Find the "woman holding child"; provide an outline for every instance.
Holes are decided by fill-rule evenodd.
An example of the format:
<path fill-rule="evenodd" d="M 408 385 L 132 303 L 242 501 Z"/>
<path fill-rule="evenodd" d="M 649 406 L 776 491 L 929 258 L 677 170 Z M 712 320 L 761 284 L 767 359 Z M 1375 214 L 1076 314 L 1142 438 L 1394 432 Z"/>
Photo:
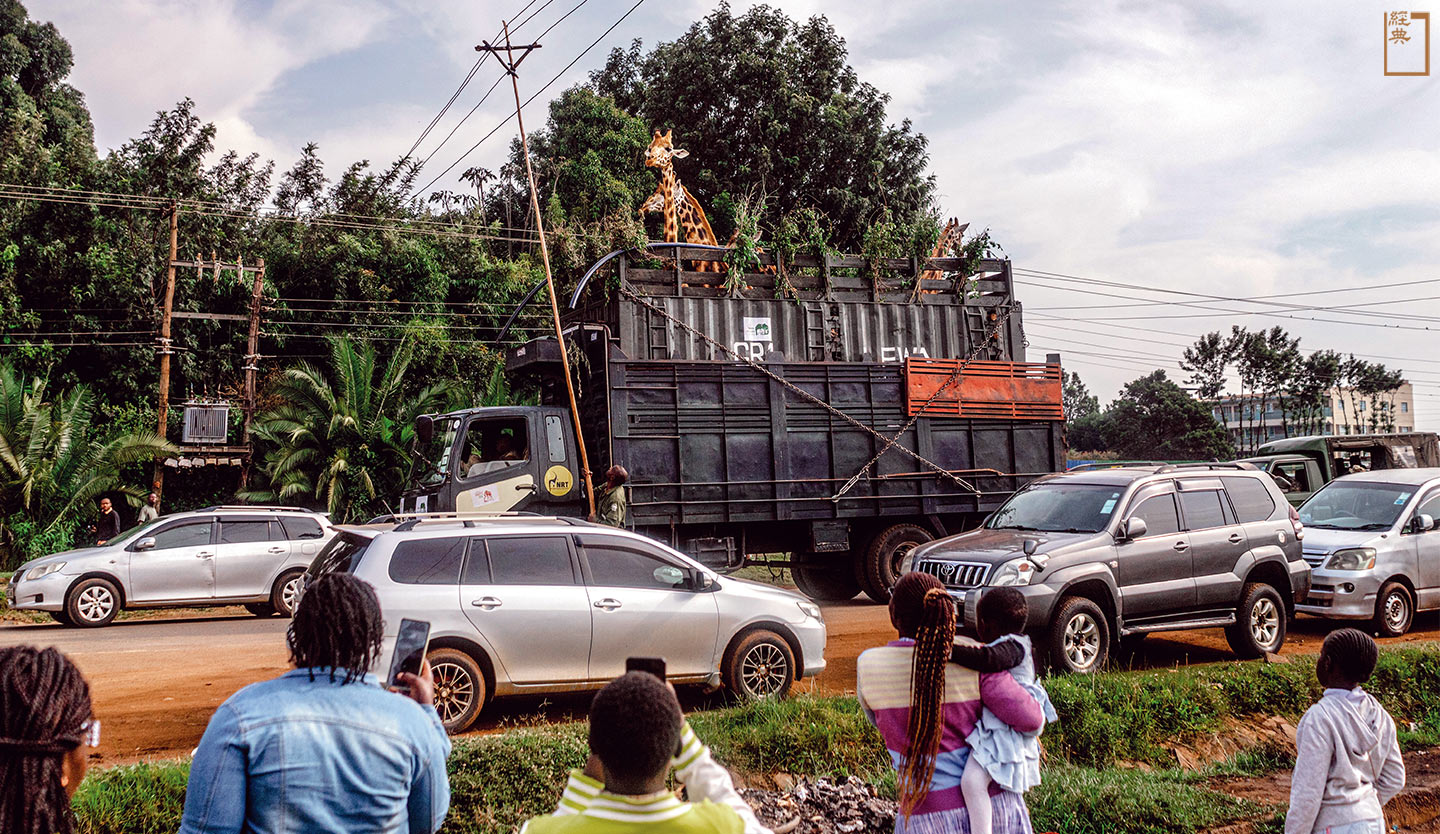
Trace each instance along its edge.
<path fill-rule="evenodd" d="M 980 635 L 993 641 L 989 646 L 955 645 L 956 605 L 937 578 L 920 572 L 904 575 L 893 589 L 889 613 L 900 639 L 862 653 L 857 662 L 857 694 L 867 716 L 876 725 L 897 768 L 900 811 L 895 827 L 898 834 L 1033 834 L 1022 792 L 1038 782 L 1038 731 L 1055 715 L 1043 690 L 1035 683 L 1028 639 L 1024 637 L 1025 598 L 1009 587 L 990 590 L 980 599 Z M 976 801 L 988 793 L 989 803 Z"/>

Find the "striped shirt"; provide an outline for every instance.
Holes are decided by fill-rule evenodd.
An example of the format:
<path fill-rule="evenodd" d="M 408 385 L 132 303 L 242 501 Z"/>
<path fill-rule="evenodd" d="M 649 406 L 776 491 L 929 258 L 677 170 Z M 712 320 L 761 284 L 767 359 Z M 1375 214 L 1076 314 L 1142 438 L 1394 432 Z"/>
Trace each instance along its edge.
<path fill-rule="evenodd" d="M 685 785 L 688 794 L 695 802 L 683 802 L 671 790 L 643 796 L 620 795 L 605 791 L 602 784 L 577 770 L 572 771 L 554 815 L 530 819 L 521 830 L 522 834 L 622 834 L 650 829 L 679 834 L 771 834 L 767 828 L 761 826 L 750 807 L 735 790 L 728 771 L 713 760 L 709 751 L 686 722 L 682 729 L 681 749 L 671 764 L 677 779 Z"/>
<path fill-rule="evenodd" d="M 975 726 L 984 706 L 1013 728 L 1025 732 L 1041 729 L 1044 718 L 1040 705 L 1006 672 L 982 674 L 955 664 L 947 664 L 941 714 L 942 734 L 930 791 L 913 813 L 920 815 L 963 808 L 965 803 L 958 785 L 970 752 L 965 740 Z M 892 764 L 898 769 L 908 745 L 913 640 L 903 639 L 863 652 L 857 660 L 857 695 L 867 716 L 878 729 L 891 756 Z M 992 795 L 1000 791 L 992 785 Z"/>

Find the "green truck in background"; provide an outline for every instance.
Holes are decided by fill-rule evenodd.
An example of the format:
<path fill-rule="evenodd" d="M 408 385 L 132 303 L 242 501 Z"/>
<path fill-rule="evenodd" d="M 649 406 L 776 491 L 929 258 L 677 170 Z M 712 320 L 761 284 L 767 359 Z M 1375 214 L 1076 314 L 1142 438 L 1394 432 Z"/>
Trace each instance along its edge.
<path fill-rule="evenodd" d="M 1271 474 L 1291 504 L 1298 507 L 1314 493 L 1331 480 L 1354 472 L 1398 468 L 1440 467 L 1440 438 L 1433 432 L 1328 436 L 1309 436 L 1279 439 L 1262 445 L 1255 455 L 1241 460 Z"/>

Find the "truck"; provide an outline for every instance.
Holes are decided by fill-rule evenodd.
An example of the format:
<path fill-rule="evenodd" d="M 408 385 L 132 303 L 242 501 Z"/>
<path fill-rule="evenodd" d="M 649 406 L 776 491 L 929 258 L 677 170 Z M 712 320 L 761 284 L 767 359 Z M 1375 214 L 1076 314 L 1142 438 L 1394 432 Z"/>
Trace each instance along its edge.
<path fill-rule="evenodd" d="M 1241 459 L 1272 475 L 1291 504 L 1298 507 L 1323 486 L 1336 478 L 1356 472 L 1384 469 L 1440 466 L 1440 441 L 1433 432 L 1409 432 L 1401 433 L 1329 436 L 1319 435 L 1277 439 L 1261 445 L 1255 456 Z"/>
<path fill-rule="evenodd" d="M 1021 485 L 1065 468 L 1060 358 L 1024 363 L 1024 333 L 1008 260 L 984 260 L 973 271 L 957 259 L 796 258 L 784 274 L 746 274 L 738 280 L 686 268 L 721 255 L 701 249 L 677 251 L 673 269 L 644 269 L 621 256 L 612 279 L 581 289 L 563 325 L 589 467 L 597 478 L 615 463 L 628 469 L 630 526 L 715 568 L 734 569 L 749 561 L 787 567 L 800 590 L 816 600 L 850 599 L 861 591 L 877 602 L 887 601 L 902 560 L 918 544 L 975 527 Z M 400 503 L 401 512 L 586 514 L 579 451 L 564 383 L 561 345 L 551 336 L 514 347 L 505 361 L 512 386 L 535 393 L 539 405 L 465 409 L 421 418 L 414 476 Z"/>

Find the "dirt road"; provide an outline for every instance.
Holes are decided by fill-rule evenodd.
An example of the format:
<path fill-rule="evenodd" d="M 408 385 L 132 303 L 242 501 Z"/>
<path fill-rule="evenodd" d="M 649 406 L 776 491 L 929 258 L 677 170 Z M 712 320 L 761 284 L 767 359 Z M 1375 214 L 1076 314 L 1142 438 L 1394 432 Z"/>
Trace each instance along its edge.
<path fill-rule="evenodd" d="M 0 626 L 0 645 L 28 644 L 56 646 L 75 660 L 90 682 L 98 716 L 103 720 L 103 740 L 96 759 L 107 764 L 183 755 L 195 747 L 215 707 L 241 686 L 277 675 L 287 668 L 284 635 L 288 621 L 240 616 L 195 616 L 161 620 L 119 622 L 100 630 L 69 629 L 53 624 Z M 823 606 L 829 631 L 826 673 L 801 684 L 797 690 L 837 693 L 853 690 L 856 658 L 861 651 L 893 638 L 885 607 L 858 601 Z M 1152 635 L 1137 653 L 1117 660 L 1121 667 L 1149 668 L 1233 659 L 1219 629 Z M 536 720 L 564 720 L 584 716 L 589 698 L 584 694 L 504 699 L 488 706 L 477 733 Z M 1326 621 L 1302 618 L 1293 624 L 1284 654 L 1314 653 L 1332 625 Z M 1415 630 L 1400 641 L 1440 640 L 1440 623 L 1433 614 L 1418 617 Z M 721 696 L 681 690 L 688 710 L 722 704 Z"/>

